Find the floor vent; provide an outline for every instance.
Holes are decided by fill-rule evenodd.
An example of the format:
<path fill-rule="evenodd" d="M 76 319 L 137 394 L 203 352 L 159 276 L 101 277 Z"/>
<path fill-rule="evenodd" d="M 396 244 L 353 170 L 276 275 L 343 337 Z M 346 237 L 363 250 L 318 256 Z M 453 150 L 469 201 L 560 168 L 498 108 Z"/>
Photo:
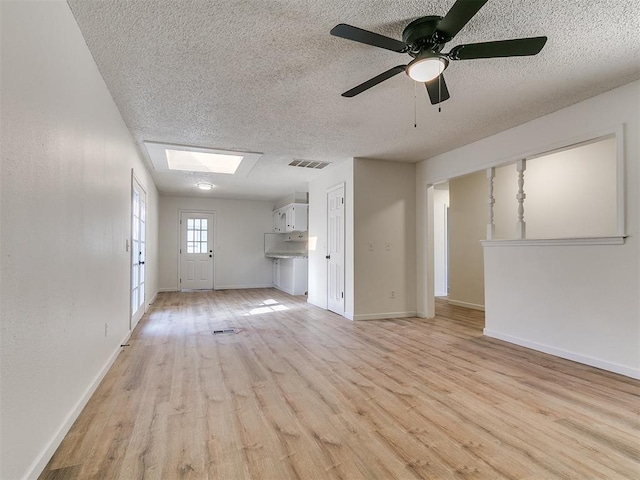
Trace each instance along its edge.
<path fill-rule="evenodd" d="M 236 329 L 221 329 L 219 330 L 213 330 L 211 331 L 213 335 L 227 335 L 236 334 L 240 331 Z"/>
<path fill-rule="evenodd" d="M 290 166 L 305 168 L 316 169 L 322 169 L 326 167 L 331 163 L 327 162 L 318 161 L 296 160 L 294 159 L 291 163 L 287 164 Z"/>

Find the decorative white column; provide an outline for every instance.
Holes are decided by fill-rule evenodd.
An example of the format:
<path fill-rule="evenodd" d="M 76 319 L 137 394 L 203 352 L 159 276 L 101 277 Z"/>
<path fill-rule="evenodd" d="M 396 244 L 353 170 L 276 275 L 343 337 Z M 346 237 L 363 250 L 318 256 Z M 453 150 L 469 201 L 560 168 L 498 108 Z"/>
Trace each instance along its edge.
<path fill-rule="evenodd" d="M 518 203 L 518 220 L 516 226 L 516 239 L 526 239 L 526 224 L 524 220 L 524 202 L 526 195 L 524 192 L 524 172 L 526 169 L 526 160 L 522 159 L 517 162 L 518 182 L 518 192 L 516 196 Z"/>
<path fill-rule="evenodd" d="M 486 240 L 493 240 L 495 235 L 494 212 L 494 206 L 495 202 L 494 193 L 494 186 L 495 168 L 491 167 L 486 170 L 487 177 L 488 191 L 488 198 L 487 202 L 488 212 L 488 219 L 486 233 Z"/>

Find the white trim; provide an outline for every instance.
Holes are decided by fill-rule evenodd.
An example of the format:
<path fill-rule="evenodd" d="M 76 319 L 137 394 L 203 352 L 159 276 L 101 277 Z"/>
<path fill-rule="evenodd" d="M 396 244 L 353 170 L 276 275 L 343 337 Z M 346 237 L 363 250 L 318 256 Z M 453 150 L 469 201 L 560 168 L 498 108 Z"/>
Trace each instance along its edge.
<path fill-rule="evenodd" d="M 326 189 L 326 193 L 330 193 L 341 188 L 345 188 L 346 182 L 341 182 L 339 183 Z M 345 194 L 346 196 L 346 193 Z"/>
<path fill-rule="evenodd" d="M 180 290 L 175 287 L 169 287 L 165 288 L 159 288 L 158 292 L 177 292 Z"/>
<path fill-rule="evenodd" d="M 448 304 L 452 305 L 481 311 L 485 311 L 485 306 L 483 305 L 466 302 L 449 299 L 448 300 Z"/>
<path fill-rule="evenodd" d="M 616 184 L 617 206 L 617 229 L 616 234 L 619 236 L 625 236 L 626 232 L 626 222 L 625 224 L 626 209 L 625 171 L 626 173 L 625 162 L 624 124 L 621 124 L 615 129 L 614 136 L 616 140 Z"/>
<path fill-rule="evenodd" d="M 359 314 L 353 315 L 353 321 L 372 320 L 386 319 L 405 318 L 416 317 L 418 312 L 412 311 L 410 312 L 389 312 L 385 313 L 363 314 Z"/>
<path fill-rule="evenodd" d="M 547 345 L 534 342 L 517 337 L 490 330 L 486 328 L 482 331 L 484 335 L 538 351 L 601 369 L 636 379 L 640 379 L 640 370 L 623 365 L 587 356 Z"/>
<path fill-rule="evenodd" d="M 151 141 L 143 141 L 145 148 L 143 151 L 156 171 L 172 171 L 169 167 L 165 151 L 166 149 L 193 152 L 209 153 L 227 155 L 238 155 L 243 157 L 235 173 L 230 175 L 237 177 L 247 177 L 259 159 L 264 154 L 257 152 L 251 152 L 231 150 L 225 150 L 200 146 L 162 143 Z"/>
<path fill-rule="evenodd" d="M 480 240 L 483 247 L 521 246 L 568 246 L 591 245 L 621 245 L 625 243 L 626 236 L 614 236 L 610 237 L 592 237 L 570 238 L 546 239 L 521 239 L 499 240 Z"/>
<path fill-rule="evenodd" d="M 53 437 L 33 462 L 28 470 L 27 474 L 23 477 L 25 480 L 29 479 L 38 478 L 65 437 L 101 382 L 112 366 L 121 350 L 119 345 L 109 358 L 100 371 L 87 388 L 84 393 L 69 413 Z M 118 345 L 126 344 L 133 332 L 129 331 Z"/>

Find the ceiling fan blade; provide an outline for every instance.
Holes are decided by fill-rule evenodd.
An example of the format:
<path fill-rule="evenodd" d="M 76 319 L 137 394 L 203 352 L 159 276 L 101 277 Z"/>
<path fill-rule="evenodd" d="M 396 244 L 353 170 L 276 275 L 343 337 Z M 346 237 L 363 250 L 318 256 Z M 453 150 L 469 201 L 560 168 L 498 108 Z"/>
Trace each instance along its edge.
<path fill-rule="evenodd" d="M 453 38 L 485 4 L 489 0 L 457 0 L 448 12 L 438 23 L 436 31 L 443 37 L 443 44 Z"/>
<path fill-rule="evenodd" d="M 543 36 L 539 37 L 526 38 L 498 41 L 461 45 L 454 47 L 448 55 L 453 60 L 461 60 L 502 57 L 535 55 L 541 51 L 547 41 L 547 37 Z"/>
<path fill-rule="evenodd" d="M 390 69 L 351 89 L 343 93 L 342 96 L 351 98 L 376 85 L 406 70 L 406 65 L 400 65 Z"/>
<path fill-rule="evenodd" d="M 356 27 L 345 24 L 338 24 L 330 32 L 331 35 L 366 44 L 385 49 L 401 53 L 406 51 L 407 47 L 404 42 Z"/>
<path fill-rule="evenodd" d="M 426 88 L 432 105 L 435 105 L 444 101 L 450 98 L 450 95 L 443 74 L 436 78 L 425 83 Z"/>

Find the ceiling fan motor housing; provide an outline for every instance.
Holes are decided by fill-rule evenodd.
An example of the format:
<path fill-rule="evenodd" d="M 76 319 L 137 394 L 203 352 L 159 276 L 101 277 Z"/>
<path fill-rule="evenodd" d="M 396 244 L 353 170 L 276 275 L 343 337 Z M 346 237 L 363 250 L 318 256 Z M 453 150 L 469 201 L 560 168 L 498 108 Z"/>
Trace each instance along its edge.
<path fill-rule="evenodd" d="M 445 39 L 435 38 L 438 36 L 436 30 L 438 23 L 443 17 L 438 16 L 424 16 L 413 21 L 404 29 L 402 37 L 403 42 L 409 46 L 408 53 L 415 58 L 425 50 L 428 50 L 437 53 L 441 51 L 445 43 Z"/>

